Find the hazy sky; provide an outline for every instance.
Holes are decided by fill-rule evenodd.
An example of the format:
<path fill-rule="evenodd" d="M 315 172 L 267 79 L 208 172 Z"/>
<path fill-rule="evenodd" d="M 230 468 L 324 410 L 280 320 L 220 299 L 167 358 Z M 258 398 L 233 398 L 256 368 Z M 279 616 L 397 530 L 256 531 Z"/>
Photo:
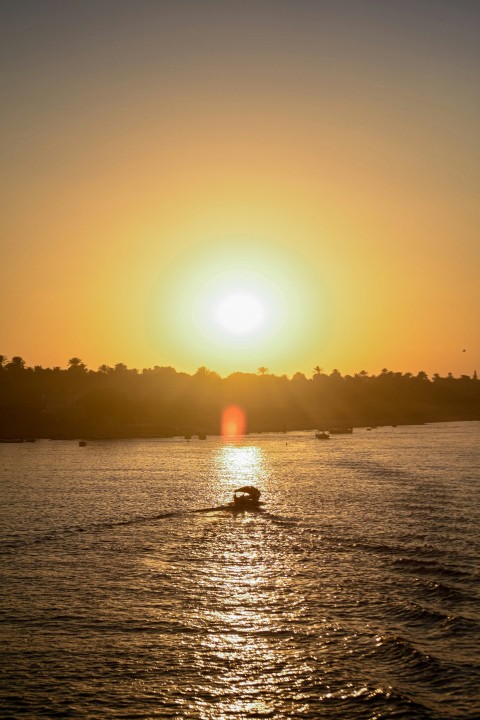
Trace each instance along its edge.
<path fill-rule="evenodd" d="M 91 367 L 122 362 L 133 368 L 167 364 L 190 373 L 203 364 L 224 374 L 235 370 L 254 371 L 262 365 L 277 373 L 311 372 L 314 365 L 343 372 L 391 370 L 465 373 L 480 372 L 479 269 L 480 3 L 463 1 L 221 0 L 11 1 L 1 3 L 1 172 L 0 353 L 23 356 L 29 365 L 64 365 L 75 354 Z M 215 313 L 229 292 L 243 293 L 260 304 L 268 317 L 257 333 L 242 335 L 221 331 Z"/>

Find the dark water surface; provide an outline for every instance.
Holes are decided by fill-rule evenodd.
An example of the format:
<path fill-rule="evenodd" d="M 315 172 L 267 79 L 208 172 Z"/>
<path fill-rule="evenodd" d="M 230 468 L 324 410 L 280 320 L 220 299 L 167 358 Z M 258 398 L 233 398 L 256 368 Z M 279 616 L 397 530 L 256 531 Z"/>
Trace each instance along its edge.
<path fill-rule="evenodd" d="M 248 436 L 243 444 L 225 445 L 218 439 L 90 442 L 84 449 L 73 442 L 38 441 L 34 444 L 0 445 L 0 480 L 2 508 L 0 614 L 1 623 L 0 716 L 4 718 L 197 718 L 208 720 L 255 718 L 394 718 L 468 720 L 480 718 L 480 594 L 479 589 L 480 521 L 480 423 L 455 423 L 380 429 L 315 441 L 312 433 Z M 257 484 L 267 505 L 264 513 L 189 513 L 191 509 L 216 506 L 229 500 L 234 486 Z"/>

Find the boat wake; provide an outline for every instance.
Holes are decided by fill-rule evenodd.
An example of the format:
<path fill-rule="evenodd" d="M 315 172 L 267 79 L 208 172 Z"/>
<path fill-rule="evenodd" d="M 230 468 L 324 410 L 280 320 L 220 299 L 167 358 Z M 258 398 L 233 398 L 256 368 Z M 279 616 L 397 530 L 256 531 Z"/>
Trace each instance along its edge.
<path fill-rule="evenodd" d="M 173 518 L 179 518 L 187 515 L 196 514 L 218 513 L 223 512 L 236 515 L 247 513 L 255 515 L 260 513 L 264 517 L 275 519 L 274 515 L 266 511 L 263 507 L 247 508 L 236 507 L 231 504 L 226 504 L 212 507 L 196 509 L 175 511 L 150 515 L 139 516 L 122 520 L 113 520 L 83 525 L 66 526 L 33 536 L 25 533 L 12 533 L 3 540 L 0 545 L 0 555 L 8 555 L 21 548 L 55 541 L 66 536 L 81 533 L 101 533 L 116 528 L 140 525 Z"/>

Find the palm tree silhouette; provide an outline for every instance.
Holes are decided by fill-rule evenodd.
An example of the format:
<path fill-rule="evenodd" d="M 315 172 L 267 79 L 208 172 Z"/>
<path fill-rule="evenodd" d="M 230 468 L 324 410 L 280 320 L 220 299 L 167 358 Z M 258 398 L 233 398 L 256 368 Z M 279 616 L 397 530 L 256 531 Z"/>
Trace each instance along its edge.
<path fill-rule="evenodd" d="M 78 369 L 85 370 L 86 366 L 79 357 L 73 357 L 68 360 L 68 368 L 69 370 Z"/>

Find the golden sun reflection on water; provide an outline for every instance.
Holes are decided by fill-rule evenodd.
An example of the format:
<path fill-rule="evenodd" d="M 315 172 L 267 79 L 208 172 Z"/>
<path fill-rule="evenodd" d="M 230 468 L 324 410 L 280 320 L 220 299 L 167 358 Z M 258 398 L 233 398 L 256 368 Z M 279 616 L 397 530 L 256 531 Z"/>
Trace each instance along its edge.
<path fill-rule="evenodd" d="M 271 527 L 254 514 L 246 513 L 237 518 L 214 518 L 215 532 L 209 525 L 205 530 L 207 541 L 201 545 L 202 568 L 197 577 L 197 590 L 201 599 L 193 611 L 195 622 L 206 630 L 198 638 L 194 652 L 194 665 L 202 669 L 203 685 L 192 704 L 192 710 L 203 720 L 229 720 L 237 718 L 274 716 L 285 687 L 291 684 L 291 669 L 278 645 L 287 642 L 282 628 L 286 618 L 278 613 L 285 591 L 285 574 L 280 557 L 272 553 L 269 539 Z M 268 457 L 262 448 L 256 445 L 228 443 L 218 447 L 212 458 L 212 474 L 214 481 L 229 492 L 234 488 L 245 485 L 254 485 L 263 493 L 268 491 L 272 472 Z"/>
<path fill-rule="evenodd" d="M 202 720 L 229 720 L 234 717 L 252 717 L 271 716 L 274 711 L 279 679 L 278 657 L 272 642 L 276 624 L 270 611 L 272 600 L 272 588 L 267 566 L 259 555 L 257 543 L 255 548 L 230 548 L 222 553 L 211 579 L 215 588 L 213 596 L 217 601 L 212 607 L 203 609 L 204 620 L 208 627 L 219 629 L 214 633 L 209 633 L 201 637 L 198 649 L 199 657 L 215 658 L 216 671 L 213 678 L 205 678 L 210 691 L 216 686 L 218 693 L 214 703 L 195 703 Z"/>
<path fill-rule="evenodd" d="M 233 486 L 247 485 L 256 485 L 262 492 L 265 486 L 265 482 L 268 478 L 269 470 L 266 457 L 262 449 L 256 446 L 248 446 L 228 444 L 220 448 L 215 456 L 213 461 L 215 474 Z"/>

